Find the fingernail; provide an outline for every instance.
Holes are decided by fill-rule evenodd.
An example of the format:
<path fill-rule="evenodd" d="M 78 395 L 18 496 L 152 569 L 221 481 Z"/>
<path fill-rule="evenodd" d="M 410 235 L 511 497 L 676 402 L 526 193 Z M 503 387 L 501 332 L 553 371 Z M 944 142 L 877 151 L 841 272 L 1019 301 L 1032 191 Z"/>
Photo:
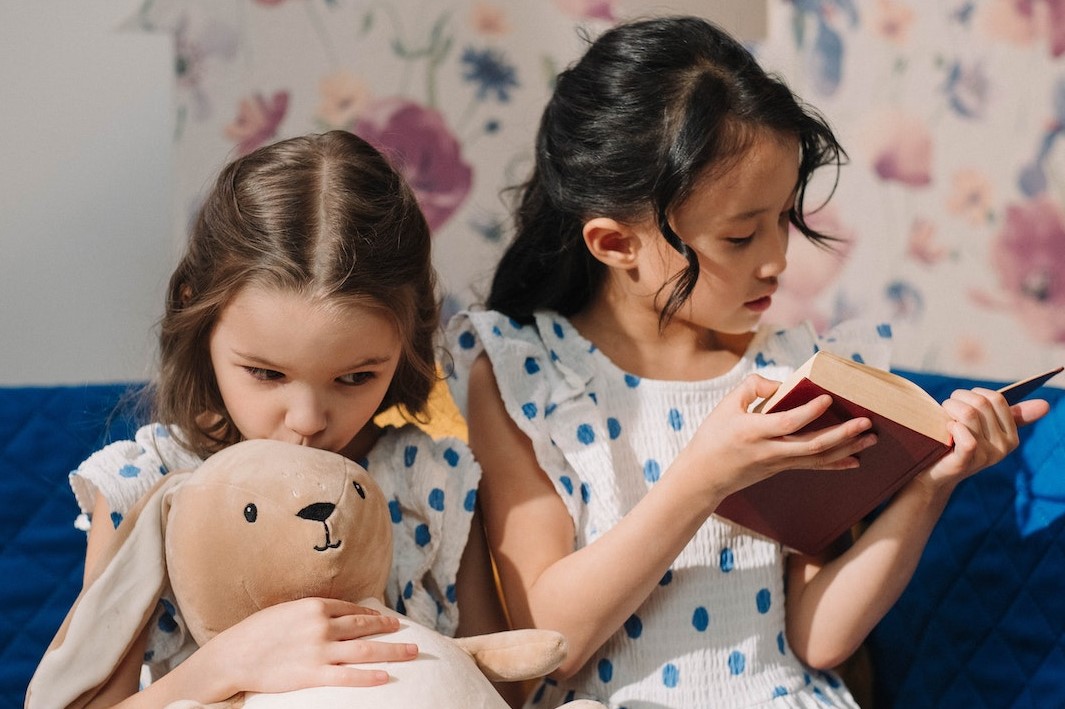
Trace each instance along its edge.
<path fill-rule="evenodd" d="M 406 650 L 408 655 L 415 656 L 418 654 L 419 650 L 418 646 L 415 644 L 406 644 Z"/>

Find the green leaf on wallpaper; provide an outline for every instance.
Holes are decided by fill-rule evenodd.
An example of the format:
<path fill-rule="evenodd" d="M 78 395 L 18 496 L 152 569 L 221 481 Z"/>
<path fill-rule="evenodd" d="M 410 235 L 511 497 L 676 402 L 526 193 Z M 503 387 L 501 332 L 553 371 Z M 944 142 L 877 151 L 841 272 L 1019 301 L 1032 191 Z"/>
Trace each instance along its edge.
<path fill-rule="evenodd" d="M 550 90 L 553 90 L 559 72 L 557 63 L 551 55 L 543 55 L 541 58 L 541 67 L 545 81 L 545 83 Z"/>
<path fill-rule="evenodd" d="M 359 31 L 359 35 L 364 35 L 369 33 L 373 28 L 375 21 L 375 16 L 373 11 L 368 11 L 363 16 L 361 26 Z"/>
<path fill-rule="evenodd" d="M 797 12 L 792 14 L 792 31 L 796 47 L 802 47 L 805 39 L 805 18 L 803 13 Z"/>

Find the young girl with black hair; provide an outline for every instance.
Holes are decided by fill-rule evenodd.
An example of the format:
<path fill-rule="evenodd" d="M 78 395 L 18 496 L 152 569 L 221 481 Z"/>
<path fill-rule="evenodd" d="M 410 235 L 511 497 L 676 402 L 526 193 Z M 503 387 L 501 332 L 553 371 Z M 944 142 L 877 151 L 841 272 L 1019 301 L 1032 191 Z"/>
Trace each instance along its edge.
<path fill-rule="evenodd" d="M 668 17 L 618 25 L 600 36 L 577 63 L 561 74 L 540 123 L 533 174 L 520 193 L 515 238 L 501 259 L 484 309 L 461 313 L 448 327 L 456 363 L 451 386 L 468 420 L 471 446 L 484 472 L 479 500 L 510 616 L 515 625 L 556 629 L 568 636 L 570 656 L 556 674 L 537 687 L 525 706 L 546 708 L 579 697 L 622 707 L 854 706 L 854 700 L 831 668 L 850 656 L 902 591 L 955 485 L 1017 446 L 1017 426 L 1045 414 L 1046 401 L 1029 401 L 1012 407 L 990 390 L 958 391 L 942 405 L 952 415 L 953 450 L 903 488 L 862 536 L 816 558 L 795 553 L 714 515 L 717 504 L 734 491 L 788 468 L 838 469 L 843 476 L 877 440 L 863 417 L 818 431 L 798 433 L 828 407 L 827 395 L 786 413 L 749 414 L 750 406 L 820 347 L 886 367 L 888 329 L 851 324 L 821 338 L 807 327 L 777 329 L 761 324 L 785 267 L 789 230 L 826 245 L 832 240 L 806 223 L 808 182 L 819 167 L 840 167 L 844 154 L 828 125 L 726 33 L 700 18 Z"/>

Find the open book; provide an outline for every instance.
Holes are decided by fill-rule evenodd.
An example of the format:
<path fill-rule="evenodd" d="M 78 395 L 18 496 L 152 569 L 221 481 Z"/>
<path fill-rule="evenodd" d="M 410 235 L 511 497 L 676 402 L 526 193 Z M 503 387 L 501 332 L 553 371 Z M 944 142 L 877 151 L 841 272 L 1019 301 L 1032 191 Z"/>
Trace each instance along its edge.
<path fill-rule="evenodd" d="M 843 471 L 786 470 L 729 496 L 719 506 L 715 513 L 795 550 L 810 554 L 820 553 L 918 473 L 948 453 L 953 443 L 947 427 L 952 418 L 933 397 L 905 377 L 820 350 L 781 384 L 775 394 L 754 408 L 766 413 L 791 409 L 827 392 L 834 400 L 828 411 L 803 430 L 815 430 L 861 416 L 870 417 L 879 442 L 859 453 L 860 467 Z M 1062 370 L 1061 366 L 999 389 L 1010 404 L 1018 402 Z"/>

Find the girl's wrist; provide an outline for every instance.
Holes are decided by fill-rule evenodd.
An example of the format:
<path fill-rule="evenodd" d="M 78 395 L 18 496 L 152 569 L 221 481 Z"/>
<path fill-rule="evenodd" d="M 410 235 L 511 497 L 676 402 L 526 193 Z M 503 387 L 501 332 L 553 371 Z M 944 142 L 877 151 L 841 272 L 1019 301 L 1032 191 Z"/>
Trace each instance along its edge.
<path fill-rule="evenodd" d="M 686 501 L 685 506 L 694 506 L 702 511 L 704 519 L 709 517 L 732 491 L 709 469 L 705 462 L 698 460 L 698 456 L 692 456 L 687 449 L 679 454 L 663 477 L 663 483 L 667 480 L 675 487 L 678 498 Z"/>
<path fill-rule="evenodd" d="M 935 477 L 928 471 L 922 471 L 900 490 L 899 495 L 911 498 L 913 502 L 923 508 L 931 508 L 940 511 L 945 507 L 957 485 L 959 480 L 952 478 Z"/>

